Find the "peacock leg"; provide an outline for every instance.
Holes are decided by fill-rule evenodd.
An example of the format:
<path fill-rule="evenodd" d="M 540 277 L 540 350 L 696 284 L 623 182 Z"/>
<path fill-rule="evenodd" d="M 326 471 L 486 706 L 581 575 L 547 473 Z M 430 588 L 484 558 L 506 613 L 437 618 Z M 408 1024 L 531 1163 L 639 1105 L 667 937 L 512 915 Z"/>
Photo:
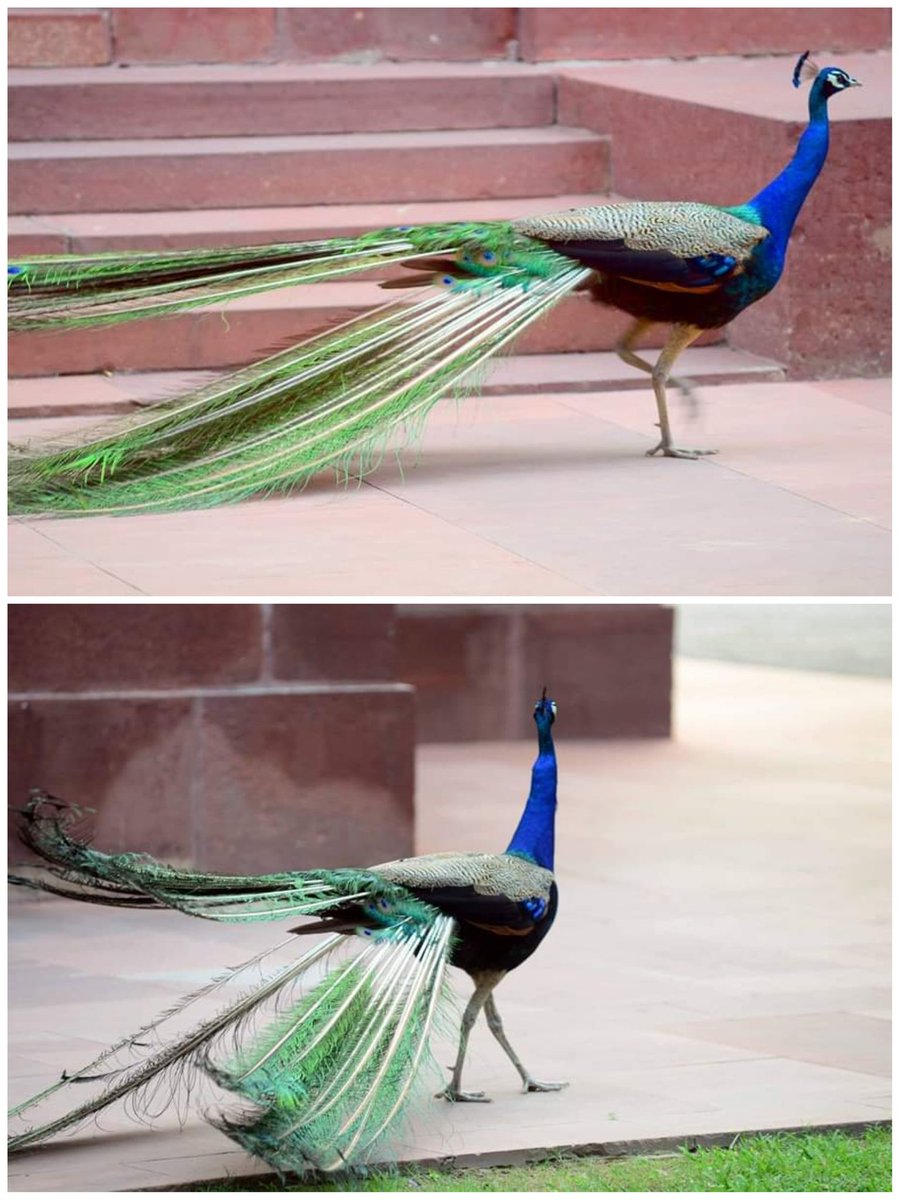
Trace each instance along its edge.
<path fill-rule="evenodd" d="M 503 1025 L 492 992 L 485 1001 L 485 1014 L 489 1028 L 508 1056 L 522 1079 L 525 1092 L 542 1092 L 557 1091 L 567 1087 L 567 1083 L 540 1082 L 534 1079 L 523 1065 L 506 1037 Z"/>
<path fill-rule="evenodd" d="M 648 457 L 660 453 L 669 457 L 694 459 L 702 455 L 716 454 L 717 450 L 684 449 L 673 447 L 666 403 L 666 386 L 669 381 L 671 370 L 679 354 L 703 332 L 701 328 L 686 324 L 677 324 L 673 328 L 651 373 L 652 382 L 657 403 L 661 441 L 647 453 Z"/>
<path fill-rule="evenodd" d="M 633 345 L 643 333 L 653 326 L 657 322 L 644 318 L 638 318 L 629 328 L 615 346 L 615 351 L 620 359 L 627 364 L 652 375 L 654 368 L 652 364 L 634 352 Z M 668 382 L 678 387 L 689 403 L 691 417 L 695 417 L 699 407 L 696 389 L 689 380 L 670 376 Z"/>
<path fill-rule="evenodd" d="M 461 1087 L 461 1077 L 469 1038 L 479 1013 L 489 998 L 491 992 L 505 972 L 487 972 L 472 976 L 476 985 L 475 990 L 467 1005 L 462 1018 L 458 1052 L 450 1082 L 435 1098 L 444 1098 L 453 1102 L 490 1102 L 483 1092 L 462 1092 Z"/>

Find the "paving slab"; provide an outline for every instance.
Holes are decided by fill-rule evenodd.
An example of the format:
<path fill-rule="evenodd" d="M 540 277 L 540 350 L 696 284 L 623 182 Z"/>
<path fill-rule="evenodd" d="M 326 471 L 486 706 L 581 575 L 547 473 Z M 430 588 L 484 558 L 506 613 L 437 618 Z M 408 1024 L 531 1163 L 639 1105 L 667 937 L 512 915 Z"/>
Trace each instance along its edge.
<path fill-rule="evenodd" d="M 877 596 L 890 593 L 889 418 L 878 406 L 807 383 L 758 383 L 702 389 L 702 415 L 693 423 L 673 399 L 673 422 L 683 442 L 721 447 L 718 457 L 695 462 L 644 457 L 654 432 L 652 399 L 641 392 L 508 396 L 438 404 L 418 451 L 390 457 L 360 486 L 335 486 L 323 475 L 298 495 L 200 512 L 86 519 L 15 519 L 9 532 L 11 595 L 115 595 L 124 587 L 145 595 L 483 595 L 736 596 L 740 595 Z M 12 441 L 78 429 L 79 417 L 11 422 Z M 111 590 L 92 591 L 101 571 Z M 870 380 L 872 394 L 882 395 L 886 384 Z"/>
<path fill-rule="evenodd" d="M 562 696 L 558 732 L 560 787 L 557 854 L 562 906 L 555 928 L 534 959 L 504 981 L 498 995 L 508 1033 L 533 1072 L 571 1083 L 563 1093 L 522 1096 L 507 1061 L 481 1023 L 474 1029 L 465 1080 L 494 1097 L 491 1105 L 451 1106 L 427 1099 L 394 1146 L 401 1160 L 581 1144 L 886 1119 L 890 1112 L 890 770 L 890 684 L 884 680 L 681 659 L 676 662 L 677 736 L 671 741 L 566 741 Z M 201 933 L 181 914 L 124 912 L 15 896 L 10 916 L 11 1096 L 21 1097 L 92 1056 L 98 1029 L 111 1038 L 137 1027 L 164 1003 L 163 992 L 196 987 L 200 975 L 280 940 L 281 930 L 205 923 Z M 262 1170 L 202 1119 L 199 1098 L 180 1127 L 171 1111 L 151 1130 L 112 1112 L 77 1135 L 11 1161 L 11 1191 L 100 1191 L 165 1186 Z M 417 847 L 420 852 L 504 846 L 526 787 L 533 747 L 525 741 L 422 746 L 417 761 Z M 58 1004 L 45 985 L 54 970 L 79 973 L 86 991 L 77 1004 Z M 439 1047 L 439 1063 L 452 1060 L 450 1044 Z M 109 1000 L 113 982 L 130 992 Z"/>

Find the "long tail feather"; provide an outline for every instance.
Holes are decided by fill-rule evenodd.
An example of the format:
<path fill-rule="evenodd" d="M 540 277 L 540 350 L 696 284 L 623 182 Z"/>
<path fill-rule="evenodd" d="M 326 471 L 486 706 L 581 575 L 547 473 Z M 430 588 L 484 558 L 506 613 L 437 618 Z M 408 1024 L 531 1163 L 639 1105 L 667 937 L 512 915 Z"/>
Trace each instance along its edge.
<path fill-rule="evenodd" d="M 74 1088 L 82 1095 L 86 1084 L 109 1080 L 95 1095 L 60 1116 L 11 1136 L 8 1142 L 10 1152 L 20 1151 L 44 1142 L 58 1134 L 75 1128 L 119 1100 L 128 1100 L 136 1117 L 143 1116 L 143 1099 L 150 1086 L 165 1075 L 166 1103 L 177 1103 L 181 1094 L 190 1090 L 198 1053 L 225 1032 L 236 1028 L 267 1000 L 318 962 L 343 939 L 335 934 L 225 1008 L 215 1017 L 202 1023 L 171 1042 L 159 1044 L 158 1030 L 195 1003 L 236 979 L 271 953 L 270 949 L 222 975 L 184 999 L 138 1031 L 105 1050 L 90 1063 L 73 1072 L 67 1072 L 53 1085 L 13 1108 L 8 1115 L 15 1117 L 43 1103 L 62 1089 Z M 122 1058 L 129 1055 L 138 1060 L 123 1064 Z"/>
<path fill-rule="evenodd" d="M 81 810 L 36 789 L 22 811 L 21 840 L 43 860 L 35 876 L 11 875 L 10 882 L 93 903 L 131 907 L 170 908 L 189 915 L 230 923 L 256 922 L 352 911 L 377 918 L 377 913 L 397 913 L 428 924 L 434 910 L 370 871 L 351 869 L 278 873 L 266 875 L 236 876 L 197 872 L 168 866 L 146 855 L 132 853 L 111 855 L 95 849 L 70 832 L 83 816 Z"/>
<path fill-rule="evenodd" d="M 71 443 L 12 450 L 9 465 L 12 510 L 23 513 L 126 513 L 206 506 L 262 494 L 289 491 L 328 467 L 345 476 L 371 468 L 394 436 L 414 437 L 438 398 L 471 389 L 481 368 L 532 323 L 582 283 L 591 272 L 513 233 L 508 226 L 481 228 L 482 249 L 464 240 L 454 246 L 447 227 L 426 227 L 408 235 L 412 241 L 396 257 L 411 260 L 418 254 L 429 273 L 449 248 L 453 264 L 436 280 L 444 286 L 414 304 L 390 304 L 237 372 L 121 421 L 107 424 Z M 353 261 L 359 259 L 348 251 L 336 254 L 336 269 Z"/>
<path fill-rule="evenodd" d="M 393 264 L 417 255 L 417 249 L 403 233 L 389 230 L 361 237 L 259 246 L 183 251 L 143 251 L 34 257 L 20 263 L 8 276 L 8 326 L 15 331 L 102 326 L 140 318 L 158 317 L 281 288 L 325 280 Z"/>
<path fill-rule="evenodd" d="M 414 925 L 399 926 L 348 965 L 339 978 L 336 971 L 261 1040 L 228 1065 L 208 1068 L 216 1081 L 249 1103 L 250 1109 L 240 1119 L 225 1118 L 219 1126 L 248 1150 L 282 1171 L 297 1170 L 303 1165 L 326 1171 L 362 1164 L 375 1153 L 406 1108 L 421 1073 L 441 1002 L 445 997 L 445 977 L 452 943 L 453 921 L 439 916 L 426 931 Z"/>
<path fill-rule="evenodd" d="M 91 1096 L 71 1109 L 12 1135 L 10 1150 L 23 1150 L 74 1128 L 119 1100 L 126 1102 L 134 1115 L 146 1120 L 154 1097 L 163 1107 L 186 1098 L 199 1069 L 241 1099 L 243 1112 L 218 1116 L 213 1122 L 250 1152 L 281 1171 L 354 1167 L 367 1162 L 401 1120 L 429 1058 L 429 1043 L 447 993 L 446 976 L 453 949 L 454 921 L 400 888 L 369 872 L 329 871 L 262 876 L 228 876 L 178 870 L 140 854 L 105 855 L 72 836 L 69 827 L 81 814 L 42 793 L 35 793 L 25 810 L 24 841 L 44 860 L 43 873 L 25 882 L 92 903 L 131 905 L 140 899 L 198 916 L 228 921 L 335 912 L 337 929 L 351 929 L 349 914 L 358 913 L 357 931 L 366 936 L 364 948 L 321 978 L 317 966 L 336 947 L 354 944 L 337 931 L 298 958 L 263 978 L 213 1016 L 182 1033 L 170 1034 L 177 1016 L 227 985 L 240 984 L 272 951 L 261 954 L 199 989 L 141 1029 L 11 1110 L 18 1119 L 76 1088 L 79 1098 L 89 1089 Z M 225 1042 L 230 1039 L 231 1052 L 220 1061 Z"/>

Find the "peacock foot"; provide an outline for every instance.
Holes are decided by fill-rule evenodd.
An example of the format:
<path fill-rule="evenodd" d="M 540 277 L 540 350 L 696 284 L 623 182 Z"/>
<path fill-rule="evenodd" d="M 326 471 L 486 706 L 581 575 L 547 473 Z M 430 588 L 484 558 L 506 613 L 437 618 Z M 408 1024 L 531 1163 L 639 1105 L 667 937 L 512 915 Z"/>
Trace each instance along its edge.
<path fill-rule="evenodd" d="M 549 1092 L 562 1090 L 569 1086 L 568 1082 L 543 1082 L 535 1080 L 529 1077 L 525 1083 L 523 1089 L 523 1093 L 538 1092 Z"/>
<path fill-rule="evenodd" d="M 645 452 L 646 456 L 652 457 L 658 454 L 669 457 L 694 460 L 702 456 L 710 456 L 718 453 L 718 449 L 688 449 L 675 447 L 661 442 L 651 449 Z"/>
<path fill-rule="evenodd" d="M 449 1083 L 442 1091 L 436 1094 L 435 1098 L 443 1098 L 453 1103 L 475 1102 L 478 1103 L 488 1103 L 492 1102 L 491 1098 L 486 1096 L 484 1092 L 466 1092 L 455 1089 Z"/>

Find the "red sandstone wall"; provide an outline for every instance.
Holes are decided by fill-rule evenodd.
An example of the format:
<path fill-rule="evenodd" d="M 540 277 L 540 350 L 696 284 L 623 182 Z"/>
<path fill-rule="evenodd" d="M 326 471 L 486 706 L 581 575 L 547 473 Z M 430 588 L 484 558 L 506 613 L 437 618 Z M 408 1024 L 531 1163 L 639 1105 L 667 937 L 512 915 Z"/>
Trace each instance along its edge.
<path fill-rule="evenodd" d="M 168 859 L 202 863 L 211 869 L 259 871 L 373 862 L 413 852 L 414 691 L 397 681 L 394 662 L 394 612 L 390 606 L 132 605 L 73 605 L 14 605 L 9 622 L 10 802 L 15 805 L 35 784 L 96 811 L 96 842 L 111 849 L 138 848 Z"/>
<path fill-rule="evenodd" d="M 684 9 L 597 8 L 344 8 L 174 8 L 14 9 L 9 13 L 9 62 L 11 66 L 87 66 L 111 63 L 191 63 L 341 60 L 346 61 L 411 60 L 463 61 L 507 58 L 536 61 L 796 52 L 811 25 L 818 29 L 817 45 L 836 51 L 886 48 L 890 43 L 890 10 L 886 8 L 753 9 L 734 8 Z"/>
<path fill-rule="evenodd" d="M 13 605 L 9 620 L 10 805 L 20 803 L 35 784 L 95 811 L 96 843 L 113 850 L 138 848 L 172 861 L 200 862 L 210 869 L 260 871 L 381 861 L 413 851 L 413 773 L 416 736 L 423 741 L 530 738 L 532 702 L 546 683 L 564 712 L 567 738 L 666 736 L 670 727 L 672 613 L 658 606 L 590 606 L 190 605 Z"/>
<path fill-rule="evenodd" d="M 655 605 L 546 605 L 532 606 L 506 605 L 400 606 L 396 631 L 399 676 L 416 687 L 419 740 L 425 741 L 499 740 L 522 737 L 529 728 L 531 708 L 545 685 L 560 705 L 567 738 L 666 737 L 671 733 L 671 657 L 673 610 Z"/>

